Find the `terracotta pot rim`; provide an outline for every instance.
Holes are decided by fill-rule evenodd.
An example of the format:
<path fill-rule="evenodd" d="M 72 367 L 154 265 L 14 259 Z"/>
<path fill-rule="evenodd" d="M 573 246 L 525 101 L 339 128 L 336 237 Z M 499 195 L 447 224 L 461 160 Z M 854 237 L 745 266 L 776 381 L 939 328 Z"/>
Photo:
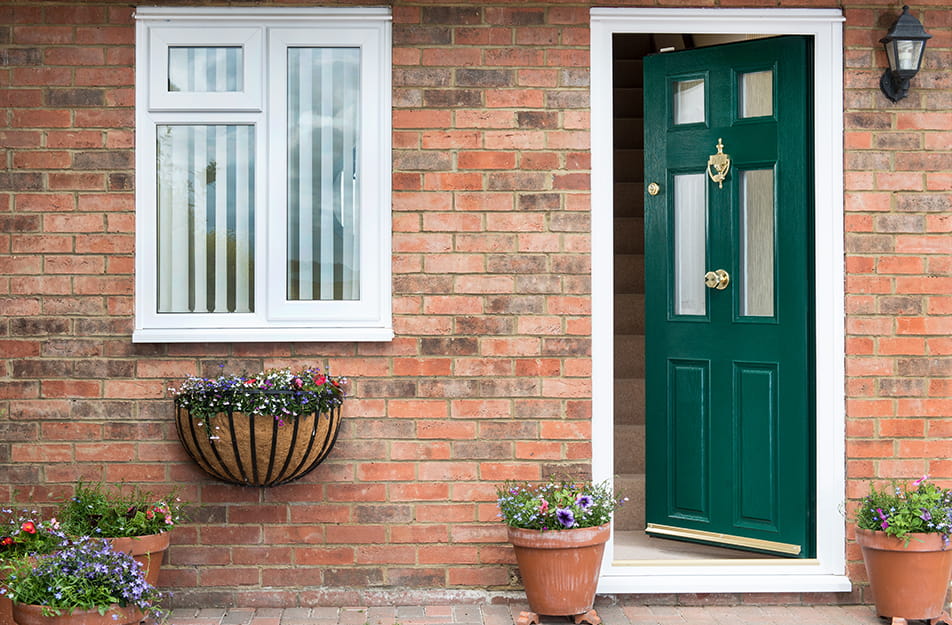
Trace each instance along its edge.
<path fill-rule="evenodd" d="M 158 552 L 167 550 L 170 544 L 170 531 L 153 534 L 127 537 L 110 537 L 106 538 L 116 550 L 129 552 L 133 555 L 139 555 Z"/>
<path fill-rule="evenodd" d="M 610 536 L 611 522 L 597 526 L 556 530 L 543 530 L 519 528 L 507 526 L 509 542 L 516 546 L 541 549 L 559 549 L 567 547 L 582 547 L 606 543 Z"/>
<path fill-rule="evenodd" d="M 863 548 L 891 551 L 911 551 L 922 552 L 945 551 L 952 547 L 952 543 L 941 533 L 911 533 L 902 538 L 888 535 L 885 532 L 860 528 L 855 528 L 856 542 Z"/>
<path fill-rule="evenodd" d="M 100 615 L 98 609 L 61 608 L 63 614 L 52 617 L 46 617 L 42 615 L 42 609 L 46 606 L 35 604 L 12 603 L 12 608 L 14 619 L 28 624 L 41 623 L 85 623 L 89 621 L 96 623 L 107 623 L 119 625 L 134 623 L 140 621 L 143 617 L 143 613 L 135 606 L 121 606 L 117 604 L 113 604 L 109 607 L 104 615 Z M 119 618 L 112 618 L 115 614 Z"/>

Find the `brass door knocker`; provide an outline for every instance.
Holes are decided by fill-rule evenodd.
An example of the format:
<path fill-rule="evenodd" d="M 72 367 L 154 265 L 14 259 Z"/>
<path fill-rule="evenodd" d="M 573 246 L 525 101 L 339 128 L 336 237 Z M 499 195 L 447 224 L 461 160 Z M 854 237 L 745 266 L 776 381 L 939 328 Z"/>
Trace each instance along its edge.
<path fill-rule="evenodd" d="M 718 184 L 719 188 L 723 188 L 723 183 L 728 173 L 731 162 L 729 154 L 723 153 L 723 144 L 720 137 L 716 146 L 717 150 L 716 154 L 710 155 L 707 165 L 707 171 L 710 179 Z"/>

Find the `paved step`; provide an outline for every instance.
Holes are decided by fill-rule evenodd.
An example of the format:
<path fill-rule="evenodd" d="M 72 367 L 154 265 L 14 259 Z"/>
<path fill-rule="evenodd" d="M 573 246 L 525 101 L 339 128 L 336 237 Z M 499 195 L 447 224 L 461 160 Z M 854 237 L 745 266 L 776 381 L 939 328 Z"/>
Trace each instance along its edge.
<path fill-rule="evenodd" d="M 596 597 L 596 610 L 605 625 L 884 625 L 882 621 L 868 605 L 770 605 L 768 595 L 753 595 L 750 604 L 743 604 L 744 595 L 721 595 L 720 594 L 685 595 L 686 605 L 670 605 L 673 595 L 666 595 L 656 603 L 652 603 L 652 595 L 617 595 Z M 513 625 L 521 612 L 529 608 L 520 593 L 507 593 L 515 597 L 488 598 L 479 603 L 457 603 L 444 605 L 288 608 L 177 609 L 165 623 L 174 625 Z M 542 615 L 541 625 L 564 625 L 572 620 L 566 617 Z M 778 595 L 777 604 L 781 603 L 787 595 Z"/>

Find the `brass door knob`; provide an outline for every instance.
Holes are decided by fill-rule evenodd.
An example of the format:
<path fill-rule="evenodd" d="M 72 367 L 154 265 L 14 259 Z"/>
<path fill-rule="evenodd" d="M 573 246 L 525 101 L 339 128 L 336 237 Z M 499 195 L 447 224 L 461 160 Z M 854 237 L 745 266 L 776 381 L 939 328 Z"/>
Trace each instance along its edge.
<path fill-rule="evenodd" d="M 648 185 L 647 190 L 649 195 L 654 196 L 658 195 L 660 191 L 660 187 L 657 183 L 653 182 Z"/>
<path fill-rule="evenodd" d="M 709 288 L 713 288 L 717 290 L 725 290 L 729 284 L 730 280 L 729 274 L 724 269 L 719 269 L 715 271 L 710 271 L 705 274 L 705 285 Z"/>

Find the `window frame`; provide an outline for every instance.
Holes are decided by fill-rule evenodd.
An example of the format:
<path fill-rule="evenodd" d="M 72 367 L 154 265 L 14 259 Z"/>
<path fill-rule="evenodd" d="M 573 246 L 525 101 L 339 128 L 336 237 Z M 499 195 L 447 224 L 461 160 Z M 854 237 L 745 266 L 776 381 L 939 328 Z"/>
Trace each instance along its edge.
<path fill-rule="evenodd" d="M 392 341 L 391 282 L 391 11 L 386 8 L 185 8 L 145 7 L 136 10 L 136 234 L 135 323 L 132 342 Z M 281 220 L 286 217 L 287 175 L 287 129 L 281 125 L 287 118 L 287 47 L 355 47 L 361 50 L 360 95 L 360 127 L 357 152 L 359 231 L 360 296 L 358 300 L 340 301 L 324 300 L 290 301 L 285 298 L 287 235 Z M 157 127 L 167 125 L 253 125 L 255 141 L 254 313 L 157 313 L 158 229 L 147 224 L 157 224 Z M 227 92 L 169 92 L 167 76 L 169 47 L 181 45 L 201 47 L 230 46 L 243 48 L 243 90 Z"/>

